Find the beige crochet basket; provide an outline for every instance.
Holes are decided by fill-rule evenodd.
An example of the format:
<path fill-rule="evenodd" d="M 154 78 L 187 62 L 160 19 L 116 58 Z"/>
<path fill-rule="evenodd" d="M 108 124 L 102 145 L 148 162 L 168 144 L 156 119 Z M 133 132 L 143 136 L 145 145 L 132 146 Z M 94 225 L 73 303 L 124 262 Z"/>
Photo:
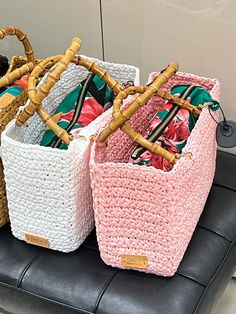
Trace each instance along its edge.
<path fill-rule="evenodd" d="M 20 56 L 14 56 L 11 61 L 8 71 L 4 76 L 0 78 L 0 88 L 11 85 L 15 80 L 19 79 L 24 75 L 30 73 L 34 67 L 36 63 L 31 45 L 25 33 L 18 29 L 12 26 L 0 29 L 0 39 L 4 39 L 7 35 L 13 36 L 15 35 L 22 43 L 24 47 L 26 57 Z M 0 97 L 1 102 L 0 111 L 0 134 L 2 133 L 6 126 L 15 116 L 17 112 L 19 107 L 25 103 L 27 99 L 27 90 L 24 90 L 20 95 L 9 100 Z M 2 160 L 0 158 L 0 228 L 8 222 L 8 213 L 7 202 L 4 177 Z"/>

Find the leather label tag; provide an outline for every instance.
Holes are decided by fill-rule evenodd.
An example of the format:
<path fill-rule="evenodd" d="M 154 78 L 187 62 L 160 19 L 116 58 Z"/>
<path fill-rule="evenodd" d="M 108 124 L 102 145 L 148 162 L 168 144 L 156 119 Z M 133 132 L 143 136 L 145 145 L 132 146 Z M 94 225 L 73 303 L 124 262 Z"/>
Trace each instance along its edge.
<path fill-rule="evenodd" d="M 124 267 L 134 268 L 143 269 L 147 269 L 148 265 L 148 260 L 147 256 L 137 255 L 127 255 L 123 254 L 125 255 L 121 255 L 121 262 Z"/>
<path fill-rule="evenodd" d="M 9 93 L 7 93 L 3 94 L 0 98 L 0 109 L 4 108 L 11 104 L 12 102 L 16 97 L 13 95 Z"/>
<path fill-rule="evenodd" d="M 26 235 L 25 233 L 25 239 L 27 243 L 42 247 L 49 248 L 49 243 L 48 239 L 40 236 L 38 236 L 31 234 L 27 233 Z"/>

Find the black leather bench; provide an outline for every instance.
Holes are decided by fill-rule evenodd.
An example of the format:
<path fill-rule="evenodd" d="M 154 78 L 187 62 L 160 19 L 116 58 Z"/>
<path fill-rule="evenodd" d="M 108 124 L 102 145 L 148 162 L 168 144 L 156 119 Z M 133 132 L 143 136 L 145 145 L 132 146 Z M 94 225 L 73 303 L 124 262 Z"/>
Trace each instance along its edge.
<path fill-rule="evenodd" d="M 171 278 L 165 278 L 134 271 L 126 271 L 112 268 L 105 265 L 100 258 L 94 231 L 80 248 L 71 254 L 64 254 L 28 245 L 16 239 L 11 235 L 9 225 L 0 230 L 0 307 L 13 314 L 61 314 L 83 313 L 112 314 L 189 314 L 194 313 L 209 314 L 213 306 L 223 292 L 235 269 L 236 255 L 235 241 L 236 237 L 236 156 L 222 152 L 218 152 L 216 176 L 205 208 L 186 253 L 175 276 Z"/>

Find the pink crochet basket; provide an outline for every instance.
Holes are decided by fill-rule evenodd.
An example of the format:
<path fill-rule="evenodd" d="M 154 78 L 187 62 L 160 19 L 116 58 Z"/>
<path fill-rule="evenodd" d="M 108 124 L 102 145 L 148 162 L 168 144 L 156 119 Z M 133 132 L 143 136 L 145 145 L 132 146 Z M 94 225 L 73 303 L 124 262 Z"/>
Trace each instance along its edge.
<path fill-rule="evenodd" d="M 119 129 L 111 135 L 105 145 L 95 141 L 92 146 L 90 165 L 97 236 L 102 259 L 107 264 L 115 267 L 133 269 L 164 276 L 171 276 L 175 273 L 184 254 L 203 209 L 212 183 L 215 169 L 216 149 L 215 133 L 216 124 L 209 113 L 208 109 L 204 107 L 182 153 L 192 152 L 192 159 L 186 156 L 179 159 L 170 172 L 164 172 L 153 167 L 138 166 L 128 163 L 130 155 L 135 146 L 132 140 Z M 193 84 L 202 86 L 209 92 L 214 100 L 219 100 L 220 87 L 218 80 L 199 77 L 195 75 L 180 72 L 167 82 L 162 89 L 169 91 L 175 84 Z M 130 120 L 130 125 L 143 135 L 151 118 L 165 101 L 157 97 L 152 97 L 147 104 L 139 109 Z M 131 103 L 135 96 L 129 96 L 122 106 L 127 106 Z M 150 73 L 149 82 L 153 81 L 158 73 Z M 218 119 L 218 112 L 212 112 L 213 118 Z"/>

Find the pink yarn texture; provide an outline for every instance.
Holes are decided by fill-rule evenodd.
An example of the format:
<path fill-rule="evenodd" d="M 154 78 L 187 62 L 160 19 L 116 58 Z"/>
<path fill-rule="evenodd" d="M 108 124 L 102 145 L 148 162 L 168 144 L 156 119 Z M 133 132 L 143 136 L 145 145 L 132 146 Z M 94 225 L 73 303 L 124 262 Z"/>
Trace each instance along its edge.
<path fill-rule="evenodd" d="M 203 209 L 212 183 L 215 170 L 216 148 L 215 133 L 216 125 L 209 113 L 208 108 L 204 108 L 184 148 L 183 153 L 192 152 L 192 158 L 186 155 L 180 159 L 169 173 L 153 167 L 138 166 L 128 163 L 130 155 L 135 146 L 132 140 L 122 131 L 118 130 L 110 136 L 105 145 L 95 141 L 92 146 L 90 164 L 91 183 L 92 185 L 97 236 L 102 259 L 106 264 L 116 267 L 125 268 L 121 262 L 121 254 L 146 256 L 148 260 L 148 265 L 146 269 L 138 270 L 164 276 L 171 276 L 175 273 L 184 254 Z M 199 77 L 195 75 L 183 73 L 179 73 L 162 88 L 169 91 L 175 84 L 194 84 L 206 88 L 214 100 L 219 100 L 220 87 L 218 80 Z M 131 126 L 143 135 L 150 120 L 165 101 L 157 97 L 152 97 L 147 104 L 137 111 L 130 121 Z M 125 101 L 123 106 L 128 106 L 136 96 L 131 96 Z M 151 73 L 149 77 L 149 83 L 156 77 L 158 73 Z M 212 112 L 213 117 L 218 120 L 218 112 Z"/>

